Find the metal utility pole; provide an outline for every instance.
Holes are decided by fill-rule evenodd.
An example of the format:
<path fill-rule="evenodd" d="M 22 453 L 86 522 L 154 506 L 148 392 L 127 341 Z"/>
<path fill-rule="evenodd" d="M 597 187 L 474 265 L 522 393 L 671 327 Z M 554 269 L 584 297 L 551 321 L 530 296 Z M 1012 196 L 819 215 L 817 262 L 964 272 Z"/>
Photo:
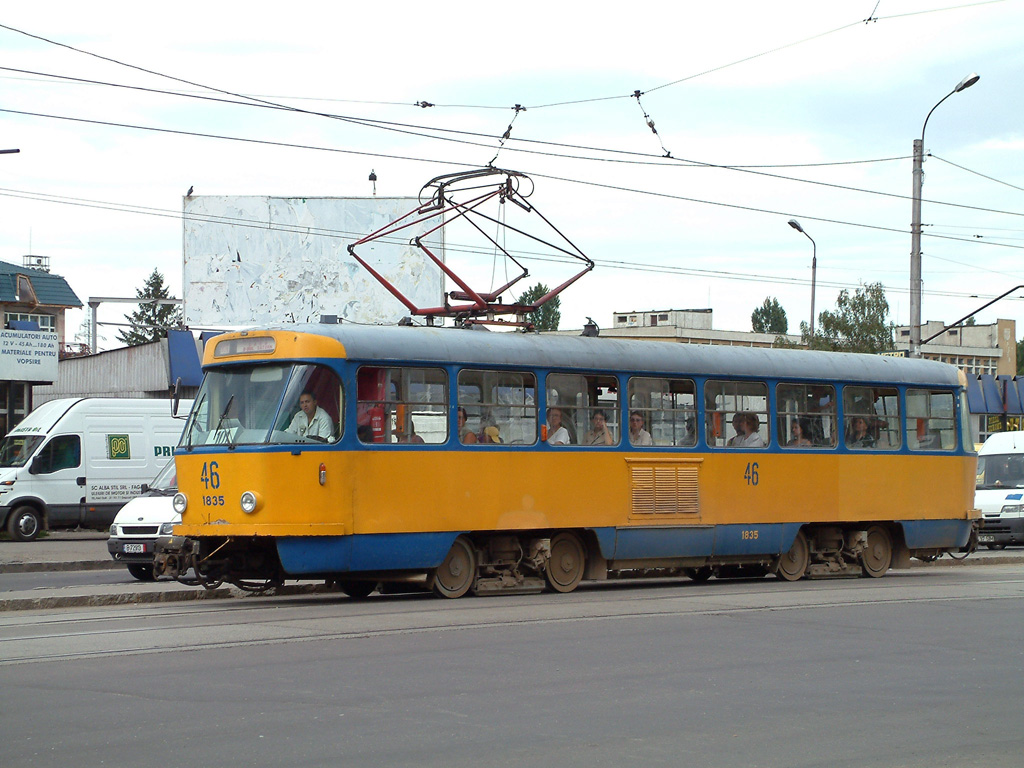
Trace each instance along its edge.
<path fill-rule="evenodd" d="M 797 220 L 792 219 L 787 222 L 792 228 L 805 235 L 812 243 L 812 268 L 811 291 L 810 316 L 810 323 L 809 328 L 811 341 L 814 337 L 815 319 L 816 268 L 816 243 L 802 227 Z"/>
<path fill-rule="evenodd" d="M 921 335 L 922 272 L 921 265 L 921 204 L 923 180 L 924 137 L 928 120 L 937 107 L 952 95 L 968 88 L 977 82 L 981 77 L 975 73 L 971 73 L 957 84 L 953 90 L 931 108 L 924 122 L 920 139 L 915 139 L 913 146 L 913 192 L 912 215 L 912 246 L 910 268 L 910 334 L 909 357 L 920 357 Z"/>

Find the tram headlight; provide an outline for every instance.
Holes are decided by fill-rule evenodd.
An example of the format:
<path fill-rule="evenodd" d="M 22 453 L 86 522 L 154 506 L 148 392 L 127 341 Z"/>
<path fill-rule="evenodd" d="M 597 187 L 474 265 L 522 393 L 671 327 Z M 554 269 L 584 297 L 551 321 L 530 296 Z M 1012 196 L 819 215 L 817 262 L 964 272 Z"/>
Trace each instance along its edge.
<path fill-rule="evenodd" d="M 244 513 L 251 514 L 257 511 L 262 505 L 262 499 L 257 493 L 250 491 L 245 491 L 240 498 L 240 505 Z"/>
<path fill-rule="evenodd" d="M 172 507 L 175 512 L 180 515 L 184 513 L 187 507 L 187 497 L 181 492 L 175 494 L 172 500 Z"/>

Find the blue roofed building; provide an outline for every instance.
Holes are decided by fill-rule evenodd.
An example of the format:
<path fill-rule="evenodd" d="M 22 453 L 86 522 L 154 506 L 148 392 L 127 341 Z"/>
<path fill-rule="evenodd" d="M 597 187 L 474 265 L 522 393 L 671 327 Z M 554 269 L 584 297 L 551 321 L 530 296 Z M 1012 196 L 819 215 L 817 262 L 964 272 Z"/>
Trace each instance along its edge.
<path fill-rule="evenodd" d="M 50 273 L 48 256 L 24 256 L 22 266 L 0 261 L 0 307 L 3 323 L 0 329 L 0 436 L 19 423 L 32 408 L 32 387 L 37 384 L 48 383 L 56 379 L 57 363 L 65 350 L 65 313 L 68 309 L 81 308 L 83 304 L 62 276 Z"/>

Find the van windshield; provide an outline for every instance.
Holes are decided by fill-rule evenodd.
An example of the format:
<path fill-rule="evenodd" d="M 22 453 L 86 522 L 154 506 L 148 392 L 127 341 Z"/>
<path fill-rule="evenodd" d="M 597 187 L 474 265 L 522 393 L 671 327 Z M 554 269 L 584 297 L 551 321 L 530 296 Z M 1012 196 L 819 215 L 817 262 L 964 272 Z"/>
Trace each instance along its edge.
<path fill-rule="evenodd" d="M 977 490 L 986 490 L 1004 488 L 1024 488 L 1024 454 L 993 454 L 978 457 Z"/>
<path fill-rule="evenodd" d="M 0 468 L 23 467 L 42 441 L 44 436 L 36 435 L 15 434 L 4 437 L 0 444 Z"/>
<path fill-rule="evenodd" d="M 343 394 L 340 380 L 332 370 L 324 366 L 307 364 L 274 363 L 234 366 L 207 371 L 183 432 L 180 446 L 190 448 L 199 445 L 218 445 L 328 443 L 336 441 L 340 433 L 340 421 L 343 410 Z"/>

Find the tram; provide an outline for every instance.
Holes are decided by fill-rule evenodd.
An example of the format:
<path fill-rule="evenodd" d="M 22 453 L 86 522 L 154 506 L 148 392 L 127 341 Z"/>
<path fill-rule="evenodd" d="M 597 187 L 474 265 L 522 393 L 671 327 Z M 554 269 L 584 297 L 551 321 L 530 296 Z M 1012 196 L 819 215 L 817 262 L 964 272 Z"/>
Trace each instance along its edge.
<path fill-rule="evenodd" d="M 889 569 L 973 548 L 979 513 L 972 507 L 977 457 L 970 442 L 963 375 L 954 367 L 931 361 L 856 354 L 725 347 L 418 326 L 307 325 L 248 330 L 219 336 L 206 345 L 204 377 L 175 454 L 180 492 L 173 501 L 183 520 L 158 548 L 157 571 L 208 585 L 224 581 L 254 590 L 293 580 L 327 580 L 351 595 L 366 595 L 378 585 L 419 579 L 443 597 L 543 589 L 569 593 L 582 581 L 648 574 L 684 575 L 694 578 L 773 574 L 784 580 L 838 576 L 882 577 Z"/>

